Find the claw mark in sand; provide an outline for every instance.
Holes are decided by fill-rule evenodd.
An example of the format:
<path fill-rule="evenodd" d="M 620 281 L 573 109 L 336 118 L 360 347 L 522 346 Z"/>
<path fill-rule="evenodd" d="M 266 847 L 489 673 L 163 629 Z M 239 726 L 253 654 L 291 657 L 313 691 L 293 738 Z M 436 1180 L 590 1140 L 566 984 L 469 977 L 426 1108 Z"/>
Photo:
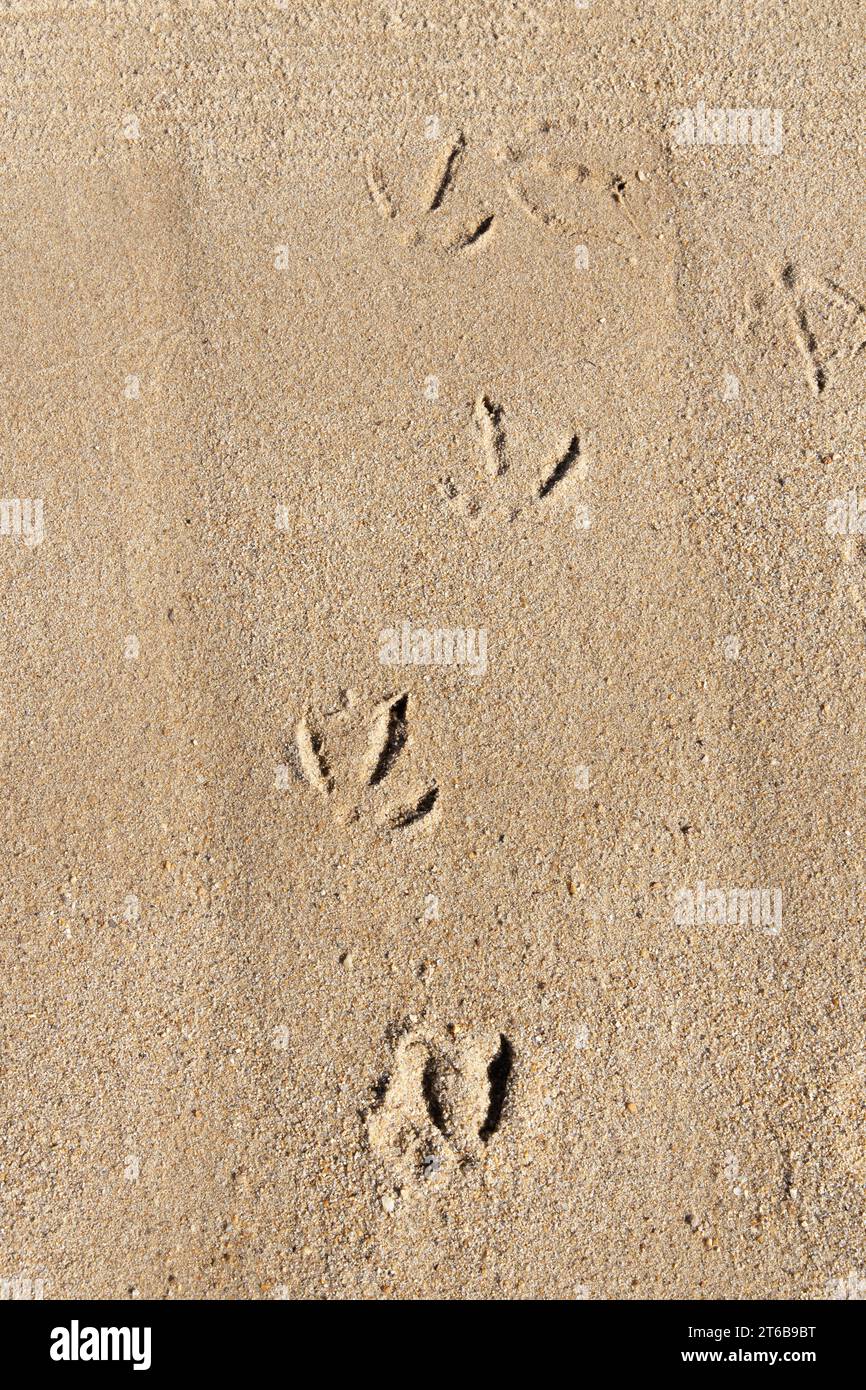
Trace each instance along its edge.
<path fill-rule="evenodd" d="M 499 1047 L 486 1069 L 489 1086 L 488 1107 L 484 1121 L 479 1130 L 479 1138 L 487 1144 L 500 1125 L 508 1094 L 514 1058 L 513 1049 L 508 1039 L 500 1034 Z"/>
<path fill-rule="evenodd" d="M 334 785 L 333 778 L 322 750 L 322 735 L 311 728 L 306 717 L 302 717 L 296 728 L 296 740 L 301 768 L 310 784 L 323 795 L 327 796 L 332 793 Z"/>
<path fill-rule="evenodd" d="M 503 420 L 503 412 L 501 406 L 495 405 L 484 395 L 477 399 L 474 410 L 474 419 L 481 436 L 481 444 L 485 470 L 489 477 L 500 477 L 507 469 Z"/>
<path fill-rule="evenodd" d="M 417 822 L 422 820 L 432 813 L 437 803 L 439 794 L 438 788 L 434 783 L 419 799 L 413 807 L 404 807 L 389 816 L 387 822 L 389 828 L 393 830 L 405 829 Z"/>
<path fill-rule="evenodd" d="M 445 1110 L 441 1093 L 441 1065 L 432 1054 L 427 1057 L 422 1076 L 422 1084 L 424 1099 L 429 1117 L 434 1126 L 447 1138 L 448 1128 Z"/>
<path fill-rule="evenodd" d="M 452 184 L 456 171 L 465 149 L 465 139 L 461 133 L 457 140 L 442 162 L 439 168 L 434 174 L 428 211 L 432 212 L 440 208 L 447 193 Z"/>
<path fill-rule="evenodd" d="M 795 298 L 797 287 L 796 271 L 792 264 L 787 264 L 782 271 L 782 283 L 791 296 L 792 300 L 791 313 L 798 345 L 809 367 L 811 386 L 814 394 L 822 394 L 827 383 L 826 373 L 818 355 L 817 341 L 809 325 L 805 308 L 802 300 L 798 303 Z"/>
<path fill-rule="evenodd" d="M 381 709 L 374 720 L 370 733 L 365 764 L 373 764 L 367 780 L 370 786 L 375 786 L 382 782 L 405 746 L 408 734 L 406 718 L 409 694 L 403 693 Z"/>
<path fill-rule="evenodd" d="M 566 476 L 577 461 L 580 454 L 580 443 L 576 433 L 572 438 L 564 454 L 559 460 L 545 481 L 540 484 L 537 495 L 539 500 L 546 498 L 550 493 Z"/>
<path fill-rule="evenodd" d="M 365 177 L 369 195 L 372 203 L 381 217 L 386 221 L 396 217 L 396 209 L 385 191 L 380 169 L 368 155 L 364 162 Z"/>
<path fill-rule="evenodd" d="M 459 252 L 467 250 L 475 246 L 491 231 L 494 221 L 494 215 L 490 214 L 482 219 L 472 231 L 466 233 L 453 244 L 451 249 Z"/>

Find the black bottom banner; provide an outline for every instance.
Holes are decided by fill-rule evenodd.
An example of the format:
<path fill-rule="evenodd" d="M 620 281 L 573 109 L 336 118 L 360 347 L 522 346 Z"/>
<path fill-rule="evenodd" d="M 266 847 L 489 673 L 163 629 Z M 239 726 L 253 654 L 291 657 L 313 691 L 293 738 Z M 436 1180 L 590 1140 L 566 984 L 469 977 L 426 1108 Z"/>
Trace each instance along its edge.
<path fill-rule="evenodd" d="M 307 1318 L 312 1305 L 283 1302 L 10 1302 L 0 1305 L 6 1377 L 38 1372 L 60 1380 L 98 1377 L 105 1371 L 169 1384 L 177 1374 L 214 1372 L 224 1377 L 282 1366 L 288 1371 L 287 1348 L 300 1337 L 296 1316 Z M 863 1335 L 862 1318 L 842 1300 L 823 1303 L 589 1302 L 569 1303 L 562 1332 L 569 1339 L 568 1357 L 593 1370 L 678 1372 L 697 1380 L 710 1369 L 763 1368 L 771 1378 L 794 1369 L 830 1374 L 857 1367 Z M 489 1376 L 500 1344 L 503 1363 L 514 1340 L 491 1342 L 489 1330 L 477 1343 L 477 1360 Z M 368 1349 L 381 1335 L 375 1312 L 370 1327 L 362 1329 L 351 1353 L 354 1371 L 363 1363 Z M 333 1367 L 333 1349 L 327 1346 L 324 1359 Z M 422 1344 L 430 1342 L 429 1323 Z"/>

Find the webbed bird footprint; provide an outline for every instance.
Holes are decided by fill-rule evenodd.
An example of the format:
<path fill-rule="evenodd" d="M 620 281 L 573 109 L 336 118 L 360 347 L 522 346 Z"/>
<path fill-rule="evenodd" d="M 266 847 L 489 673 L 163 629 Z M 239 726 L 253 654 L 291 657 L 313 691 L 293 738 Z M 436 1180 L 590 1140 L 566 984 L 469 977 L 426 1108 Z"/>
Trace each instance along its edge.
<path fill-rule="evenodd" d="M 451 476 L 440 480 L 440 491 L 447 501 L 471 523 L 477 522 L 484 510 L 492 507 L 505 512 L 510 520 L 516 519 L 526 507 L 545 506 L 554 492 L 557 499 L 567 496 L 566 481 L 586 479 L 586 462 L 580 436 L 576 431 L 569 431 L 551 451 L 533 475 L 522 462 L 515 466 L 507 435 L 507 421 L 505 408 L 488 395 L 481 395 L 474 403 L 471 418 L 476 465 L 474 481 L 461 489 Z"/>
<path fill-rule="evenodd" d="M 460 134 L 453 143 L 434 159 L 416 201 L 415 213 L 404 216 L 386 187 L 380 165 L 369 155 L 365 158 L 364 171 L 368 194 L 375 209 L 383 219 L 394 224 L 404 242 L 417 244 L 430 243 L 442 251 L 463 252 L 477 248 L 486 240 L 493 227 L 495 215 L 482 206 L 474 212 L 465 210 L 455 216 L 445 204 L 450 203 L 458 171 L 463 163 L 466 152 L 466 139 Z"/>
<path fill-rule="evenodd" d="M 781 272 L 781 284 L 789 297 L 789 315 L 795 341 L 805 362 L 810 389 L 814 395 L 822 395 L 838 371 L 866 353 L 866 306 L 859 298 L 830 278 L 812 279 L 803 276 L 796 266 L 789 261 Z"/>
<path fill-rule="evenodd" d="M 439 809 L 439 790 L 435 780 L 422 785 L 412 777 L 400 789 L 395 774 L 412 742 L 409 727 L 410 696 L 407 691 L 387 697 L 373 711 L 363 743 L 352 714 L 354 700 L 348 699 L 342 707 L 317 720 L 312 714 L 304 715 L 296 725 L 295 738 L 300 768 L 309 785 L 330 804 L 335 820 L 341 823 L 354 822 L 364 816 L 372 817 L 379 827 L 394 831 L 435 822 Z"/>
<path fill-rule="evenodd" d="M 392 1068 L 377 1088 L 379 1097 L 365 1116 L 367 1136 L 372 1151 L 389 1160 L 403 1180 L 432 1178 L 442 1171 L 444 1175 L 480 1159 L 508 1113 L 513 1082 L 514 1050 L 507 1036 L 495 1031 L 465 1036 L 457 1041 L 415 1028 L 403 1034 L 397 1042 Z"/>

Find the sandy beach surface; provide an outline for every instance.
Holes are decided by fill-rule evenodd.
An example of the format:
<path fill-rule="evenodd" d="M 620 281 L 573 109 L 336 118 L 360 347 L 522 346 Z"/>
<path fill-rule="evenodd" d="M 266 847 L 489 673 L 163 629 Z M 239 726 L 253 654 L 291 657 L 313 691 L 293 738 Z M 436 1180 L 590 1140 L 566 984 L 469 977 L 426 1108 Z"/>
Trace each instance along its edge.
<path fill-rule="evenodd" d="M 866 1295 L 866 809 L 862 752 L 866 687 L 866 308 L 863 18 L 853 0 L 655 5 L 432 0 L 32 3 L 0 3 L 0 532 L 3 877 L 0 881 L 0 1276 L 57 1298 L 820 1299 Z"/>

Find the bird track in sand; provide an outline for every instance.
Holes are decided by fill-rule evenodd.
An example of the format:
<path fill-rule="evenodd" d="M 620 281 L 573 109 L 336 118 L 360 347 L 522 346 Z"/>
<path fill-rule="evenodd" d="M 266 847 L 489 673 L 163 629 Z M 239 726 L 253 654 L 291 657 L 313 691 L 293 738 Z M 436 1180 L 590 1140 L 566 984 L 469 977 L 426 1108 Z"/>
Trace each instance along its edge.
<path fill-rule="evenodd" d="M 502 1032 L 474 1033 L 459 1039 L 434 1035 L 415 1027 L 402 1034 L 396 1043 L 392 1067 L 376 1086 L 377 1098 L 364 1116 L 368 1142 L 373 1153 L 389 1161 L 396 1176 L 415 1182 L 451 1173 L 479 1160 L 511 1111 L 515 1063 L 514 1047 Z"/>
<path fill-rule="evenodd" d="M 342 823 L 357 821 L 364 814 L 372 814 L 377 824 L 390 831 L 404 830 L 426 822 L 433 825 L 439 809 L 439 788 L 434 780 L 416 792 L 406 791 L 401 799 L 389 794 L 376 806 L 380 793 L 390 793 L 395 769 L 402 760 L 410 741 L 409 722 L 410 697 L 407 691 L 388 697 L 374 709 L 365 744 L 359 750 L 351 739 L 349 751 L 338 759 L 336 744 L 347 741 L 336 737 L 336 731 L 349 717 L 350 703 L 321 720 L 308 713 L 299 720 L 295 730 L 295 744 L 301 771 L 308 784 L 332 806 L 335 819 Z"/>
<path fill-rule="evenodd" d="M 857 360 L 866 358 L 866 304 L 828 275 L 810 277 L 792 262 L 787 261 L 778 275 L 770 278 L 784 296 L 790 332 L 804 363 L 810 390 L 817 398 L 826 392 L 839 372 Z M 762 294 L 755 305 L 760 318 L 766 314 L 766 303 Z"/>
<path fill-rule="evenodd" d="M 470 148 L 462 131 L 443 153 L 435 157 L 422 182 L 420 192 L 405 213 L 389 190 L 380 162 L 369 151 L 363 158 L 364 178 L 370 202 L 381 218 L 394 226 L 405 243 L 426 244 L 450 254 L 468 254 L 488 245 L 498 224 L 513 209 L 543 232 L 555 232 L 573 239 L 586 237 L 597 216 L 614 213 L 620 230 L 639 237 L 643 234 L 626 201 L 630 181 L 615 171 L 598 169 L 578 160 L 561 166 L 547 157 L 530 157 L 507 150 L 489 157 L 505 171 L 499 185 L 502 191 L 484 192 L 478 214 L 449 217 L 447 208 L 458 182 L 471 180 L 471 173 L 459 178 Z M 592 213 L 568 214 L 556 206 L 556 196 L 563 191 L 573 196 L 578 189 L 591 206 Z M 545 191 L 530 193 L 533 181 Z"/>
<path fill-rule="evenodd" d="M 561 497 L 571 495 L 566 480 L 575 479 L 585 481 L 587 474 L 587 461 L 579 433 L 573 429 L 536 474 L 534 482 L 526 480 L 524 467 L 514 467 L 507 434 L 507 418 L 504 406 L 487 394 L 482 394 L 476 400 L 472 409 L 471 423 L 475 438 L 474 448 L 481 467 L 475 470 L 480 477 L 485 499 L 479 498 L 477 485 L 461 487 L 450 476 L 440 479 L 440 490 L 445 499 L 470 522 L 475 522 L 486 508 L 498 504 L 505 507 L 510 520 L 515 520 L 526 506 L 544 508 L 551 496 Z"/>

